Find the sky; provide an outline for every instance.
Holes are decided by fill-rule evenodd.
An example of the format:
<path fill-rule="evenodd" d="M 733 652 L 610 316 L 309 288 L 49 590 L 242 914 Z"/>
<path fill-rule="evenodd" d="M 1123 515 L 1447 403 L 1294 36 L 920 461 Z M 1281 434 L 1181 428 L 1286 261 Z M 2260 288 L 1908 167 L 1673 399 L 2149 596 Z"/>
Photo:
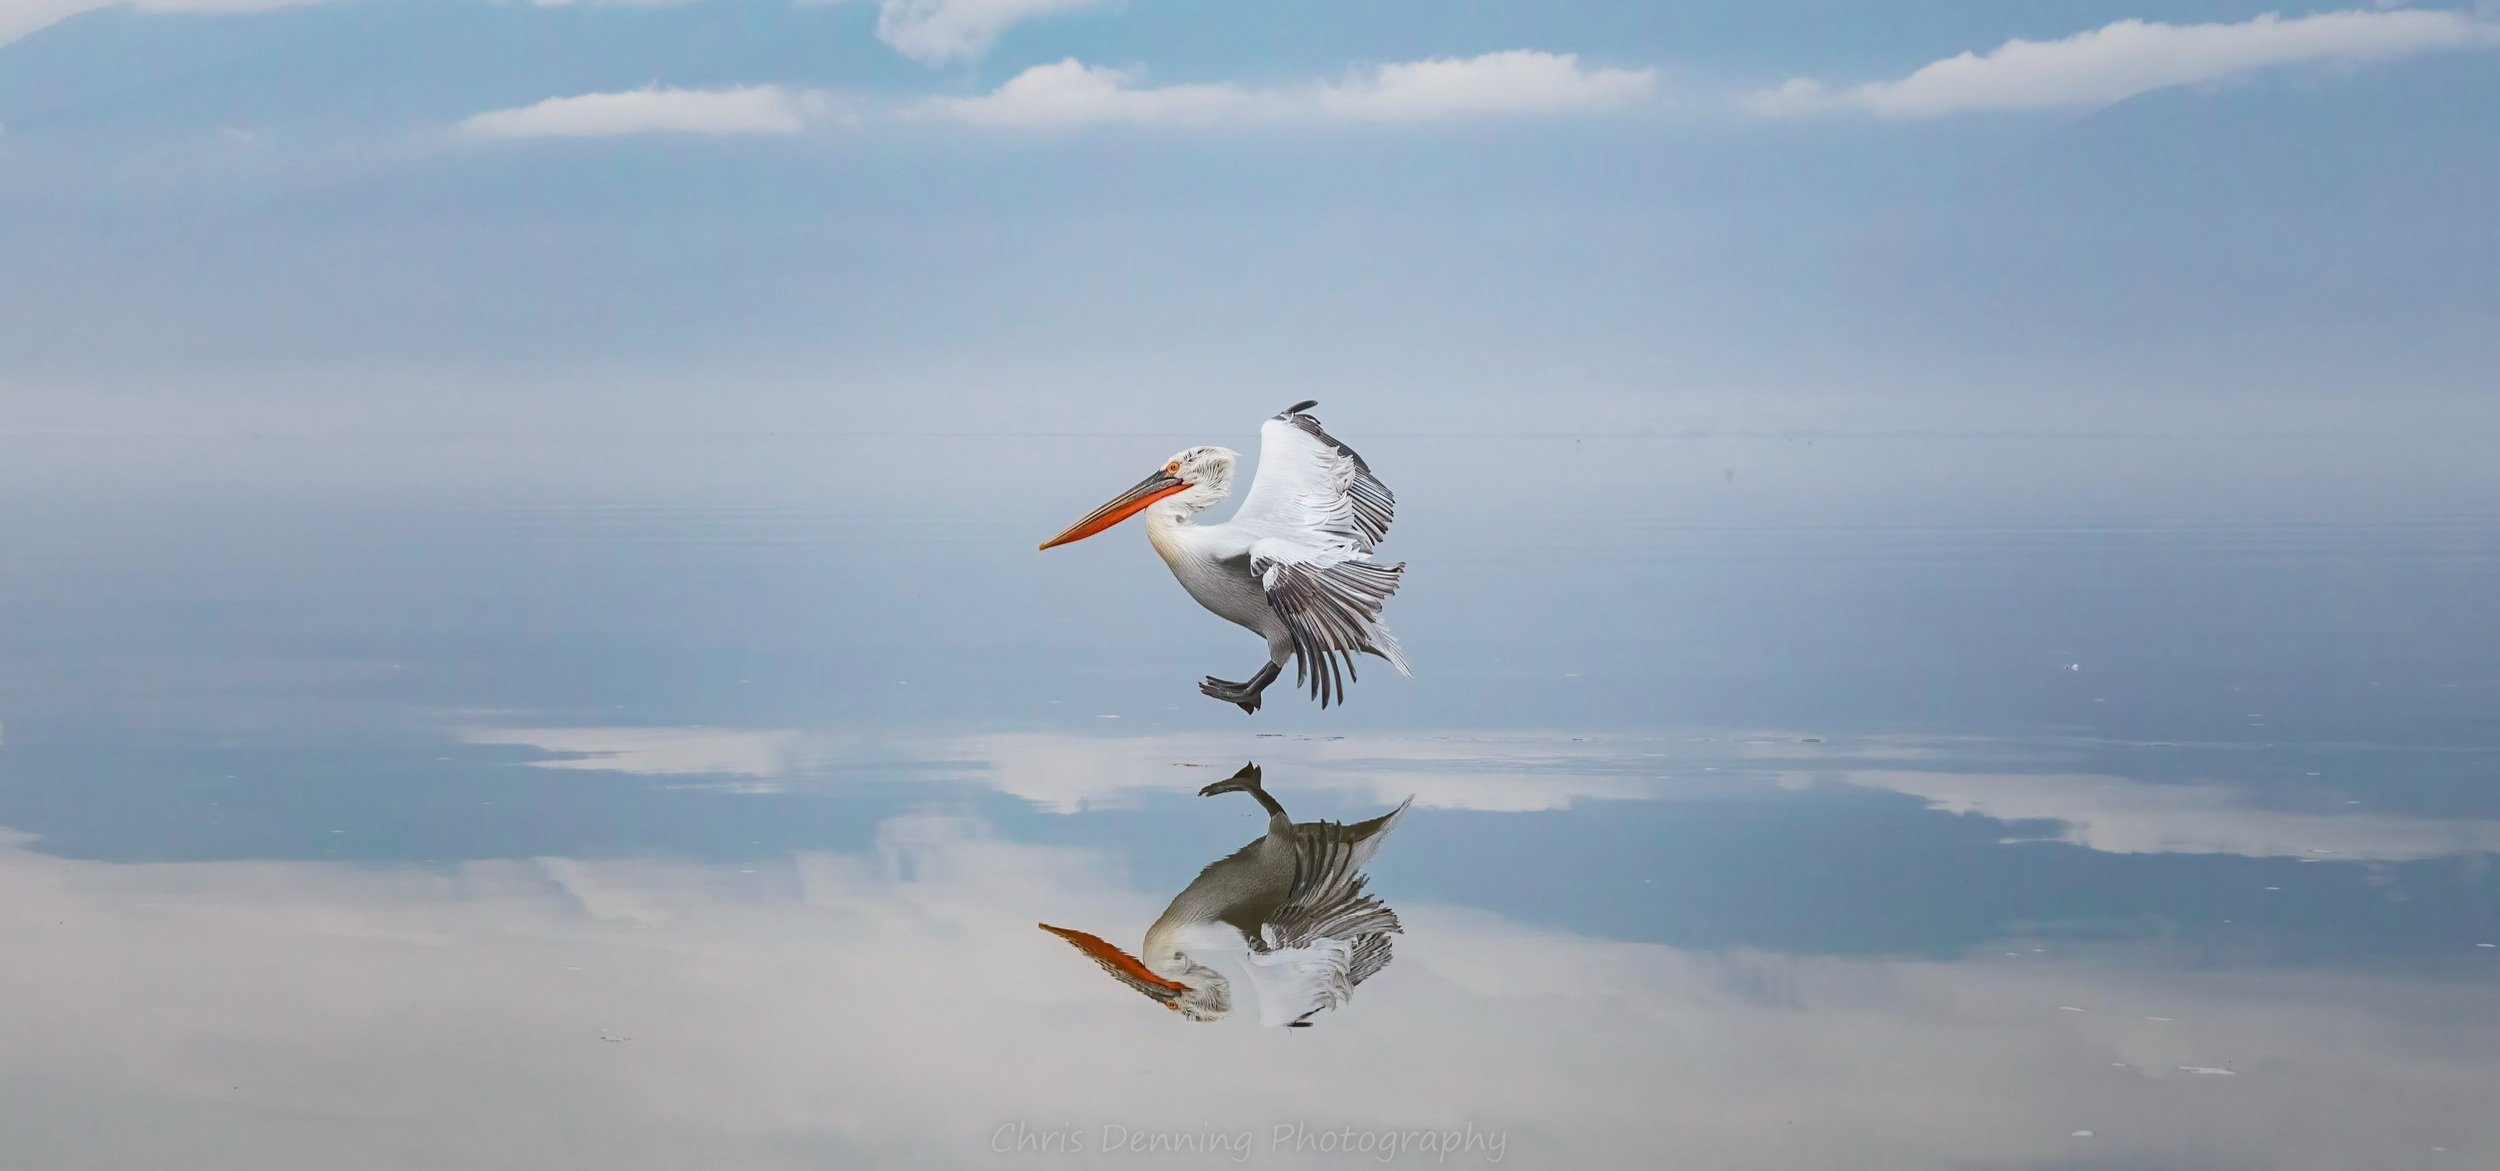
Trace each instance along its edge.
<path fill-rule="evenodd" d="M 1698 0 L 1669 4 L 1388 0 L 1189 5 L 1161 0 L 576 0 L 0 0 L 0 427 L 12 430 L 977 429 L 1093 432 L 1234 426 L 1298 398 L 1346 399 L 1424 430 L 2430 426 L 2489 420 L 2500 319 L 2500 6 L 2375 3 L 2313 8 L 2216 0 Z"/>

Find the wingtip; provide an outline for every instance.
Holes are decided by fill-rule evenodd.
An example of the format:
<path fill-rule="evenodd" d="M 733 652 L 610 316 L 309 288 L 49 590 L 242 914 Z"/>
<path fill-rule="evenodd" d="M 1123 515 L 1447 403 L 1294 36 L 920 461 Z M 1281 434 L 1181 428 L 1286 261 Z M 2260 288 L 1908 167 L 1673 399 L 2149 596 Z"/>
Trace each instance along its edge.
<path fill-rule="evenodd" d="M 1317 406 L 1317 400 L 1305 400 L 1289 407 L 1279 413 L 1278 418 L 1289 418 Z"/>
<path fill-rule="evenodd" d="M 1376 828 L 1364 839 L 1376 843 L 1384 841 L 1400 822 L 1415 798 L 1411 793 L 1393 809 L 1375 819 Z"/>
<path fill-rule="evenodd" d="M 1402 677 L 1413 679 L 1413 673 L 1396 638 L 1385 626 L 1381 625 L 1372 630 L 1370 643 L 1365 649 L 1388 662 Z"/>

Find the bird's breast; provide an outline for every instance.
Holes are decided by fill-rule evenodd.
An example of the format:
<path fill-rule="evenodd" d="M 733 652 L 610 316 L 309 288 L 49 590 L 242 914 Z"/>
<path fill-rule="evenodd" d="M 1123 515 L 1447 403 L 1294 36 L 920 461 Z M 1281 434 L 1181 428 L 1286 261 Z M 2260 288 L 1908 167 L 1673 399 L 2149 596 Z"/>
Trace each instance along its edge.
<path fill-rule="evenodd" d="M 1209 611 L 1255 631 L 1264 631 L 1263 623 L 1273 615 L 1257 580 L 1251 572 L 1246 551 L 1226 555 L 1220 535 L 1210 530 L 1193 531 L 1184 525 L 1161 529 L 1149 526 L 1149 539 L 1179 582 L 1191 596 Z"/>

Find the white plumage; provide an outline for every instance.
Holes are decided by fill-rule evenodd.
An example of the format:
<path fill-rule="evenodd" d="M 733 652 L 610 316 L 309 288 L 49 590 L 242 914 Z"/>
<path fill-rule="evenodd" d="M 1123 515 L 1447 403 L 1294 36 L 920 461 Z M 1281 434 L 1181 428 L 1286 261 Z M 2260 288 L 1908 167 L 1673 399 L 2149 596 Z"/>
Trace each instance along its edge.
<path fill-rule="evenodd" d="M 1239 456 L 1221 447 L 1194 447 L 1178 453 L 1160 470 L 1041 547 L 1049 548 L 1101 532 L 1129 516 L 1144 512 L 1149 540 L 1185 589 L 1207 609 L 1260 635 L 1269 647 L 1269 661 L 1246 683 L 1207 677 L 1200 691 L 1255 713 L 1263 690 L 1292 661 L 1297 679 L 1324 707 L 1342 701 L 1361 654 L 1377 655 L 1403 674 L 1411 674 L 1399 644 L 1380 618 L 1383 606 L 1399 587 L 1404 564 L 1381 564 L 1372 555 L 1394 520 L 1395 496 L 1356 452 L 1325 432 L 1304 401 L 1262 425 L 1259 469 L 1231 520 L 1200 526 L 1193 518 L 1228 495 Z"/>
<path fill-rule="evenodd" d="M 1392 938 L 1403 930 L 1395 912 L 1364 890 L 1367 880 L 1361 872 L 1407 810 L 1411 800 L 1378 817 L 1351 825 L 1329 822 L 1295 823 L 1261 785 L 1260 770 L 1253 764 L 1227 780 L 1205 787 L 1201 795 L 1247 791 L 1270 812 L 1265 835 L 1204 869 L 1148 929 L 1139 955 L 1131 955 L 1089 933 L 1041 925 L 1074 945 L 1121 982 L 1193 1020 L 1221 1019 L 1234 1008 L 1230 980 L 1202 960 L 1227 955 L 1240 961 L 1264 1025 L 1306 1027 L 1318 1013 L 1344 1006 L 1358 986 L 1390 963 Z"/>

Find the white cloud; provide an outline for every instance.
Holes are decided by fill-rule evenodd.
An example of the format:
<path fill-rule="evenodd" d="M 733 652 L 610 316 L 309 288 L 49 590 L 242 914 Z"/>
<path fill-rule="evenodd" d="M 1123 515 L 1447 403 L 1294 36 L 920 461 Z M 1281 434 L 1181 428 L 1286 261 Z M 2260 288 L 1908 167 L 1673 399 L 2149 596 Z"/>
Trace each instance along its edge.
<path fill-rule="evenodd" d="M 1656 71 L 1582 67 L 1576 55 L 1514 49 L 1465 59 L 1445 58 L 1377 66 L 1337 82 L 1257 89 L 1228 83 L 1152 87 L 1138 85 L 1136 72 L 1080 63 L 1074 58 L 1030 68 L 986 96 L 925 102 L 923 112 L 967 123 L 1016 127 L 1060 127 L 1097 124 L 1192 125 L 1251 122 L 1408 122 L 1467 117 L 1556 115 L 1617 110 L 1646 100 L 1655 91 Z"/>
<path fill-rule="evenodd" d="M 1321 790 L 1356 794 L 1383 809 L 1411 796 L 1420 808 L 1526 811 L 1568 808 L 1578 801 L 1653 798 L 1664 785 L 1657 774 L 1610 769 L 1623 749 L 1621 743 L 1521 737 L 1488 741 L 1352 736 L 1323 739 L 1257 741 L 1254 754 L 1276 792 Z M 1240 766 L 1241 740 L 1213 733 L 1131 737 L 1089 737 L 1048 733 L 1003 733 L 955 740 L 946 747 L 983 767 L 978 780 L 1049 811 L 1070 813 L 1124 802 L 1146 791 L 1190 793 Z"/>
<path fill-rule="evenodd" d="M 903 55 L 931 66 L 976 58 L 987 52 L 1000 34 L 1013 25 L 1038 16 L 1094 6 L 1101 0 L 881 0 L 876 35 Z"/>
<path fill-rule="evenodd" d="M 956 783 L 978 783 L 1060 814 L 1127 804 L 1148 792 L 1190 793 L 1239 766 L 1239 738 L 1201 733 L 1116 737 L 1041 732 L 1003 733 L 921 742 L 889 741 L 847 734 L 755 729 L 575 726 L 462 728 L 455 733 L 463 743 L 527 747 L 554 754 L 534 767 L 682 778 L 722 778 L 703 787 L 766 792 L 892 766 L 898 760 L 937 767 L 912 769 L 907 775 Z M 1653 798 L 1662 783 L 1660 775 L 1609 768 L 1625 752 L 1621 742 L 1522 737 L 1491 740 L 1379 737 L 1259 740 L 1255 752 L 1279 790 L 1353 792 L 1384 808 L 1413 795 L 1419 807 L 1517 811 L 1567 808 L 1577 800 Z"/>
<path fill-rule="evenodd" d="M 1784 772 L 1798 737 L 1784 734 L 1697 741 L 1645 738 L 1378 736 L 1263 738 L 1246 747 L 1290 807 L 1299 793 L 1326 792 L 1384 808 L 1412 796 L 1418 808 L 1513 812 L 1566 809 L 1583 802 L 1758 794 L 1766 779 L 1788 789 L 1836 783 L 1915 796 L 1936 810 L 2007 822 L 2057 822 L 2056 839 L 2109 854 L 2222 854 L 2341 862 L 2404 861 L 2500 851 L 2500 820 L 2422 818 L 2360 811 L 2316 812 L 2263 808 L 2242 789 L 2219 783 L 2151 783 L 2095 774 L 1946 772 L 1921 769 L 1920 762 L 1952 753 L 1913 741 L 1878 740 L 1851 746 L 1852 767 Z M 463 743 L 533 748 L 553 755 L 533 767 L 665 777 L 699 787 L 758 792 L 802 788 L 910 763 L 900 774 L 940 782 L 978 784 L 1062 815 L 1132 805 L 1147 793 L 1188 794 L 1239 766 L 1245 745 L 1236 737 L 1207 733 L 1100 736 L 1055 732 L 1005 732 L 919 741 L 816 731 L 690 727 L 472 727 L 454 732 Z"/>
<path fill-rule="evenodd" d="M 700 727 L 576 727 L 568 728 L 475 728 L 462 730 L 459 738 L 470 744 L 527 747 L 559 755 L 531 763 L 536 767 L 564 770 L 610 771 L 659 776 L 719 775 L 769 779 L 785 776 L 799 768 L 803 734 L 793 731 L 757 731 Z"/>
<path fill-rule="evenodd" d="M 1984 54 L 1968 52 L 1932 63 L 1899 80 L 1869 83 L 1835 91 L 1807 78 L 1745 96 L 1740 103 L 1759 115 L 1792 116 L 1835 110 L 1858 110 L 1893 118 L 1931 117 L 1963 111 L 2092 108 L 2165 87 L 2216 81 L 2266 67 L 2303 64 L 2366 64 L 2440 48 L 2500 44 L 2500 28 L 2463 12 L 2401 9 L 2340 11 L 2286 20 L 2272 13 L 2234 24 L 2173 25 L 2129 19 L 2054 41 L 2012 40 Z"/>
<path fill-rule="evenodd" d="M 475 861 L 446 866 L 313 862 L 107 863 L 47 857 L 0 837 L 0 1121 L 13 1166 L 284 1167 L 596 1166 L 603 1168 L 1092 1165 L 1093 1160 L 991 1150 L 1002 1124 L 1083 1128 L 1250 1129 L 1259 1167 L 1372 1167 L 1379 1158 L 1270 1145 L 1271 1126 L 1474 1127 L 1505 1134 L 1506 1167 L 1654 1167 L 1667 1140 L 1677 1167 L 1842 1166 L 1879 1171 L 1957 1165 L 2212 1163 L 2304 1171 L 2388 1165 L 2390 1152 L 2450 1146 L 2454 1166 L 2487 1165 L 2500 1135 L 2488 1118 L 2500 1025 L 2476 981 L 2405 975 L 2393 965 L 2260 971 L 2085 944 L 2022 960 L 1791 956 L 1694 950 L 1573 935 L 1423 898 L 1396 875 L 1399 841 L 1382 857 L 1375 886 L 1408 923 L 1392 964 L 1320 1027 L 1286 1038 L 1243 1019 L 1191 1026 L 1117 987 L 1032 925 L 1057 921 L 1131 940 L 1173 891 L 1137 889 L 1119 852 L 1002 842 L 977 823 L 923 817 L 881 823 L 873 850 L 704 865 L 657 859 Z M 2242 1077 L 2202 1079 L 2182 1068 L 2231 1068 Z"/>
<path fill-rule="evenodd" d="M 1476 115 L 1541 115 L 1618 109 L 1647 99 L 1655 88 L 1655 70 L 1582 69 L 1576 55 L 1512 49 L 1466 59 L 1444 58 L 1385 65 L 1341 83 L 1319 87 L 1313 98 L 1318 110 L 1329 117 L 1369 121 L 1405 121 Z"/>
<path fill-rule="evenodd" d="M 988 95 L 972 98 L 931 100 L 923 109 L 958 121 L 992 126 L 1063 126 L 1108 123 L 1151 124 L 1196 124 L 1241 120 L 1261 114 L 1270 104 L 1269 97 L 1228 84 L 1185 85 L 1142 89 L 1133 86 L 1134 72 L 1083 64 L 1072 58 L 1027 69 Z"/>
<path fill-rule="evenodd" d="M 145 12 L 180 13 L 222 13 L 263 11 L 316 3 L 321 0 L 0 0 L 0 45 L 5 45 L 26 35 L 84 12 L 106 8 L 126 6 Z"/>
<path fill-rule="evenodd" d="M 2253 807 L 2241 790 L 2214 784 L 2154 784 L 2098 775 L 2001 775 L 1866 771 L 1842 774 L 1845 783 L 1918 796 L 1935 809 L 2011 822 L 2043 820 L 2060 823 L 2059 839 L 2109 854 L 2229 854 L 2257 858 L 2307 858 L 2322 861 L 2407 861 L 2500 850 L 2500 821 L 2433 819 L 2369 813 L 2316 813 Z"/>
<path fill-rule="evenodd" d="M 821 93 L 767 85 L 710 90 L 659 88 L 552 98 L 531 105 L 479 114 L 460 124 L 462 133 L 483 138 L 610 137 L 650 133 L 741 135 L 796 133 L 833 113 L 833 103 Z"/>

